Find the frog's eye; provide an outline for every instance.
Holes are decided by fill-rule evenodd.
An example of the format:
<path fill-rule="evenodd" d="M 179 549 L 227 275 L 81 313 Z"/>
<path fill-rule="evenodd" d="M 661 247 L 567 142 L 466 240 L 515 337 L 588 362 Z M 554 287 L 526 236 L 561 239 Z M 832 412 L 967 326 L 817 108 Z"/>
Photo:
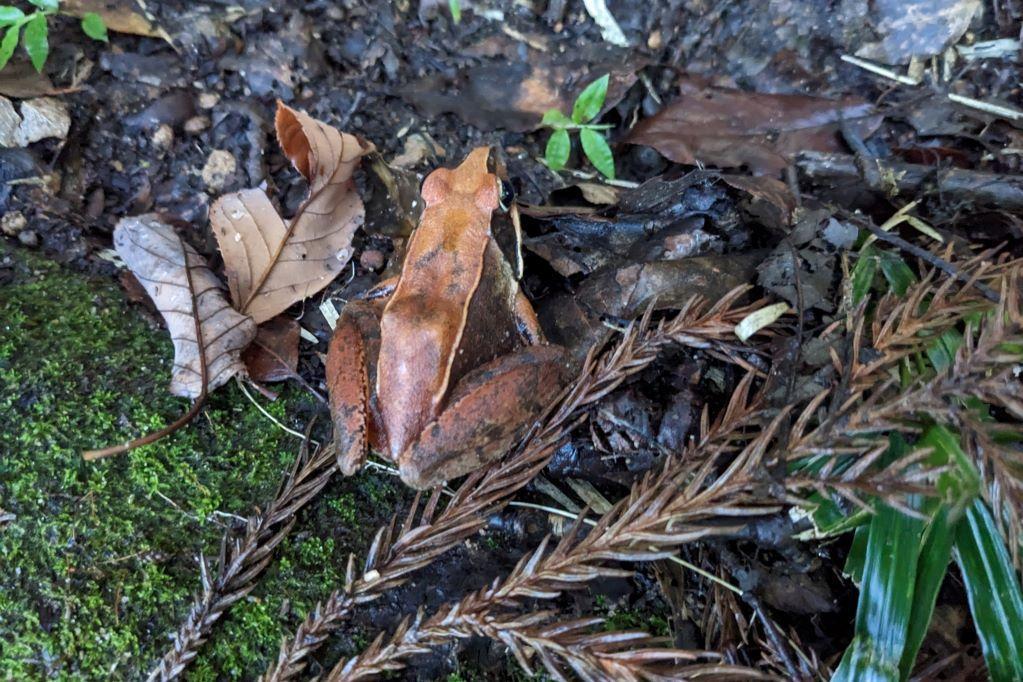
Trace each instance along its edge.
<path fill-rule="evenodd" d="M 500 208 L 504 211 L 508 211 L 515 198 L 515 193 L 514 188 L 511 183 L 504 180 L 498 180 L 499 190 L 499 200 Z"/>

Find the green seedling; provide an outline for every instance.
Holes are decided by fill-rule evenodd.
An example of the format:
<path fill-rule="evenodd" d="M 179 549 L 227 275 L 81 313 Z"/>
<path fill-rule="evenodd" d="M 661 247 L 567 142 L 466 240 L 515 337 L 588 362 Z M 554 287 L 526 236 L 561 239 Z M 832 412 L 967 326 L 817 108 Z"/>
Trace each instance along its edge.
<path fill-rule="evenodd" d="M 571 118 L 556 109 L 551 109 L 543 116 L 542 125 L 549 127 L 553 131 L 546 147 L 545 156 L 546 165 L 554 171 L 564 168 L 571 150 L 570 131 L 577 130 L 584 154 L 598 171 L 610 180 L 615 178 L 614 160 L 612 152 L 603 134 L 599 131 L 609 129 L 611 125 L 593 123 L 604 104 L 609 83 L 609 75 L 605 75 L 591 83 L 580 93 L 574 103 Z"/>
<path fill-rule="evenodd" d="M 49 54 L 48 31 L 48 17 L 59 12 L 59 0 L 28 0 L 37 10 L 27 14 L 18 7 L 0 4 L 0 29 L 4 30 L 3 37 L 0 41 L 0 69 L 4 68 L 14 53 L 20 39 L 23 47 L 36 70 L 41 72 Z M 84 14 L 81 19 L 81 27 L 83 32 L 92 39 L 108 43 L 107 28 L 102 18 L 98 13 L 90 12 Z"/>
<path fill-rule="evenodd" d="M 453 21 L 456 25 L 460 23 L 461 19 L 461 7 L 460 0 L 448 0 L 448 4 L 451 16 Z"/>

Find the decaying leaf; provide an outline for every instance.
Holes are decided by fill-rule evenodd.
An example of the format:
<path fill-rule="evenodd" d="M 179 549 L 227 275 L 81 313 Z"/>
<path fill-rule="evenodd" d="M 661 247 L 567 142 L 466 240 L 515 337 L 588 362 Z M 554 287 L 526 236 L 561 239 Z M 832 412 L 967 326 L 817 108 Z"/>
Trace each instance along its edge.
<path fill-rule="evenodd" d="M 174 346 L 175 356 L 170 390 L 173 395 L 195 398 L 202 393 L 202 370 L 199 348 L 204 346 L 208 390 L 213 390 L 244 369 L 239 354 L 256 336 L 256 325 L 250 318 L 235 311 L 225 298 L 221 284 L 200 255 L 177 235 L 173 228 L 154 214 L 123 218 L 114 230 L 114 244 L 117 252 L 142 284 L 164 318 Z M 195 322 L 195 309 L 201 323 L 198 331 Z M 197 337 L 201 331 L 201 342 Z"/>
<path fill-rule="evenodd" d="M 804 150 L 837 151 L 843 148 L 836 134 L 843 121 L 862 137 L 868 137 L 880 124 L 882 119 L 866 101 L 851 97 L 834 100 L 805 95 L 785 95 L 758 93 L 711 86 L 692 78 L 682 80 L 681 97 L 653 116 L 638 123 L 624 141 L 628 143 L 650 146 L 675 163 L 694 164 L 700 163 L 721 167 L 747 167 L 756 174 L 774 175 L 781 172 L 795 154 Z"/>
<path fill-rule="evenodd" d="M 251 189 L 227 194 L 216 201 L 210 209 L 210 222 L 224 258 L 232 300 L 239 311 L 262 323 L 274 317 L 293 304 L 321 290 L 341 272 L 352 256 L 351 239 L 364 218 L 364 208 L 351 176 L 361 157 L 372 150 L 373 146 L 352 135 L 345 134 L 279 102 L 275 122 L 278 139 L 286 155 L 309 182 L 311 191 L 293 219 L 285 221 L 262 189 Z"/>
<path fill-rule="evenodd" d="M 159 37 L 169 41 L 169 37 L 156 23 L 154 18 L 145 8 L 145 3 L 134 0 L 63 0 L 60 6 L 60 12 L 80 17 L 88 13 L 95 13 L 99 15 L 108 29 L 117 32 L 150 37 Z"/>
<path fill-rule="evenodd" d="M 610 82 L 602 110 L 607 110 L 617 104 L 636 80 L 636 71 L 643 65 L 619 51 L 601 50 L 590 56 L 576 54 L 573 59 L 533 51 L 528 56 L 528 61 L 505 59 L 472 67 L 451 80 L 439 75 L 430 75 L 404 88 L 402 97 L 413 104 L 424 116 L 433 117 L 445 112 L 453 112 L 465 121 L 482 130 L 506 129 L 518 132 L 529 131 L 539 126 L 545 112 L 552 109 L 570 113 L 575 98 L 590 82 L 604 74 L 610 74 Z"/>
<path fill-rule="evenodd" d="M 866 44 L 857 51 L 856 55 L 890 64 L 901 64 L 909 62 L 913 57 L 925 58 L 942 54 L 946 48 L 958 41 L 967 30 L 973 17 L 982 5 L 981 0 L 873 0 L 869 3 L 871 27 L 880 37 L 879 41 Z"/>
<path fill-rule="evenodd" d="M 259 326 L 255 340 L 243 352 L 242 357 L 249 375 L 254 381 L 267 383 L 287 380 L 295 375 L 297 369 L 300 328 L 296 321 L 284 316 L 279 316 Z"/>

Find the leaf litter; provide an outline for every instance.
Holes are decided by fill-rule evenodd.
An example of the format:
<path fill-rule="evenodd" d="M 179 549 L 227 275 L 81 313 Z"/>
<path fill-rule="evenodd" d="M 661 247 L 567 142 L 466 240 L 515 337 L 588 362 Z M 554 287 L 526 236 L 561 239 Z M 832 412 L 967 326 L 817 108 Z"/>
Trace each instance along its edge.
<path fill-rule="evenodd" d="M 981 564 L 1006 569 L 990 541 L 1013 537 L 1012 448 L 955 408 L 982 401 L 998 416 L 1018 407 L 1002 379 L 1019 334 L 1012 264 L 989 253 L 971 261 L 964 234 L 998 242 L 997 225 L 1012 233 L 1012 176 L 1018 139 L 1004 121 L 947 106 L 929 140 L 894 121 L 930 102 L 947 103 L 944 94 L 863 86 L 818 47 L 829 39 L 848 52 L 890 30 L 883 22 L 859 31 L 856 1 L 834 6 L 835 23 L 813 24 L 813 41 L 797 28 L 809 3 L 785 3 L 742 18 L 713 8 L 676 26 L 626 3 L 613 7 L 630 44 L 653 49 L 654 61 L 594 121 L 606 124 L 617 183 L 607 186 L 570 154 L 558 175 L 537 165 L 545 136 L 508 134 L 554 90 L 566 108 L 575 88 L 600 75 L 586 60 L 556 86 L 540 84 L 533 102 L 516 97 L 520 74 L 507 64 L 566 60 L 550 31 L 597 37 L 600 27 L 568 3 L 550 2 L 540 25 L 521 21 L 529 12 L 504 13 L 499 23 L 481 4 L 462 2 L 461 25 L 451 24 L 449 9 L 416 30 L 430 35 L 429 55 L 407 51 L 400 30 L 350 51 L 369 19 L 339 7 L 301 17 L 346 30 L 320 34 L 328 60 L 358 66 L 328 91 L 315 74 L 325 64 L 312 50 L 267 62 L 288 81 L 251 74 L 254 110 L 272 103 L 272 94 L 342 115 L 393 159 L 404 138 L 417 141 L 398 162 L 421 171 L 456 162 L 465 147 L 480 145 L 480 129 L 499 131 L 483 141 L 504 147 L 513 185 L 535 205 L 521 211 L 528 265 L 522 286 L 532 300 L 560 304 L 553 313 L 537 306 L 552 339 L 575 324 L 587 340 L 606 343 L 588 361 L 578 349 L 581 382 L 539 436 L 502 467 L 468 479 L 449 506 L 441 494 L 412 504 L 406 521 L 382 525 L 361 564 L 352 560 L 337 586 L 284 643 L 267 679 L 287 679 L 353 615 L 392 629 L 333 670 L 331 680 L 374 674 L 404 666 L 406 654 L 475 636 L 502 640 L 523 665 L 567 673 L 561 651 L 598 679 L 611 656 L 620 675 L 678 677 L 680 668 L 643 666 L 693 653 L 659 649 L 642 662 L 628 649 L 608 648 L 608 638 L 659 646 L 623 629 L 607 636 L 559 616 L 558 610 L 610 616 L 620 607 L 642 609 L 662 598 L 642 580 L 621 578 L 622 561 L 684 562 L 684 587 L 662 593 L 677 618 L 670 633 L 695 632 L 703 647 L 734 653 L 733 660 L 790 680 L 831 676 L 851 630 L 853 585 L 837 575 L 849 543 L 829 539 L 829 527 L 849 530 L 877 498 L 900 509 L 927 484 L 925 458 L 910 453 L 888 469 L 878 444 L 897 431 L 912 443 L 933 418 L 963 429 L 962 442 L 983 444 L 959 459 L 976 458 L 996 506 L 985 536 L 961 542 L 964 572 Z M 315 487 L 294 486 L 251 518 L 242 543 L 228 538 L 215 581 L 203 563 L 202 591 L 157 676 L 180 675 L 231 604 L 249 591 L 295 520 L 293 512 L 313 499 L 333 467 L 329 448 L 301 461 L 317 467 Z M 166 155 L 194 175 L 196 152 L 218 149 L 240 160 L 227 182 L 262 193 L 276 252 L 292 254 L 288 237 L 316 190 L 310 136 L 299 124 L 308 152 L 282 141 L 285 157 L 309 184 L 282 190 L 280 159 L 253 136 L 247 153 L 235 117 L 201 107 L 214 124 L 204 132 L 184 123 L 200 109 L 196 103 L 185 118 L 174 118 Z M 418 179 L 374 157 L 367 204 L 360 240 L 341 246 L 357 256 L 349 277 L 318 289 L 303 309 L 312 344 L 326 339 L 318 313 L 394 272 L 416 213 Z M 279 282 L 273 257 L 233 256 L 221 244 L 226 278 L 218 295 L 264 320 L 243 358 L 253 379 L 295 375 L 295 315 L 258 310 L 260 280 Z M 979 614 L 983 653 L 957 633 L 955 656 L 929 635 L 917 664 L 980 669 L 993 643 L 1013 641 L 988 614 Z M 263 39 L 279 38 L 270 19 L 257 14 L 235 20 L 221 68 L 242 81 Z M 476 594 L 450 590 L 449 577 L 490 558 L 494 537 L 528 557 L 478 577 L 492 588 Z M 415 571 L 428 566 L 443 605 L 403 624 L 390 607 L 418 601 Z M 418 80 L 457 115 L 425 120 L 393 100 Z M 114 182 L 104 188 L 110 215 L 150 210 L 158 174 L 126 204 Z M 561 517 L 597 499 L 608 500 L 575 526 L 545 524 L 541 494 L 556 499 Z M 975 98 L 1012 96 L 964 77 L 948 88 Z M 554 451 L 545 492 L 528 486 L 531 473 Z M 938 607 L 967 610 L 954 584 L 943 587 Z M 494 87 L 472 96 L 480 62 L 492 68 Z M 519 490 L 534 510 L 494 514 Z M 632 592 L 605 610 L 593 600 L 625 585 Z M 344 99 L 353 82 L 375 84 L 365 91 L 370 106 Z M 808 510 L 796 527 L 774 512 L 787 504 Z M 622 140 L 660 118 L 658 132 L 637 145 Z M 727 291 L 756 280 L 768 300 Z M 949 67 L 947 52 L 930 64 L 930 75 L 964 72 Z M 593 591 L 550 600 L 568 584 L 587 584 Z M 810 525 L 826 544 L 792 541 Z M 562 541 L 544 541 L 521 526 L 552 530 Z M 755 675 L 713 664 L 697 673 Z M 300 373 L 315 376 L 316 355 L 307 351 Z M 689 112 L 668 103 L 680 84 Z M 103 216 L 103 195 L 89 202 L 91 217 Z M 757 21 L 793 15 L 762 33 Z M 550 611 L 537 611 L 524 597 L 549 600 Z M 488 543 L 464 543 L 485 525 Z M 856 627 L 857 642 L 885 634 Z M 403 581 L 394 598 L 368 603 Z M 203 230 L 181 230 L 199 248 Z M 283 284 L 298 297 L 310 282 Z M 915 388 L 908 402 L 894 376 Z M 908 209 L 904 222 L 889 226 L 890 215 Z M 372 183 L 392 178 L 386 198 Z M 991 659 L 992 670 L 1012 670 L 1012 663 Z M 711 299 L 712 310 L 693 302 L 692 293 Z M 798 469 L 809 461 L 824 462 L 823 470 Z M 699 623 L 686 620 L 693 609 L 708 616 Z M 267 334 L 280 324 L 280 348 Z M 715 85 L 691 83 L 712 72 Z M 28 153 L 53 151 L 45 140 Z M 997 303 L 998 315 L 974 317 Z M 888 5 L 871 2 L 871 19 Z M 967 175 L 948 176 L 950 161 Z M 243 96 L 229 82 L 224 97 Z M 75 162 L 77 139 L 64 152 Z M 998 35 L 1015 35 L 1010 21 Z M 472 629 L 484 618 L 492 630 Z"/>

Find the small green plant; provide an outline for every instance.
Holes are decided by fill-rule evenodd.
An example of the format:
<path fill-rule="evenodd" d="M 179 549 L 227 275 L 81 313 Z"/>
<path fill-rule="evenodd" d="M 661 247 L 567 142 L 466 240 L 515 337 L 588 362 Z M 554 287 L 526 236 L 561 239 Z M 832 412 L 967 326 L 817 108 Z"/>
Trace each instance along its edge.
<path fill-rule="evenodd" d="M 454 24 L 459 24 L 461 20 L 461 7 L 460 0 L 448 0 L 448 4 L 449 8 Z"/>
<path fill-rule="evenodd" d="M 604 104 L 609 83 L 609 75 L 605 75 L 591 83 L 580 93 L 574 103 L 571 118 L 556 109 L 551 109 L 543 116 L 542 125 L 549 127 L 553 130 L 545 151 L 545 163 L 553 172 L 564 168 L 571 150 L 571 142 L 569 131 L 578 130 L 583 152 L 596 169 L 609 179 L 614 179 L 615 173 L 613 154 L 601 131 L 613 126 L 593 123 Z"/>
<path fill-rule="evenodd" d="M 47 18 L 59 11 L 59 0 L 28 0 L 37 10 L 28 14 L 16 6 L 0 5 L 0 29 L 4 29 L 4 34 L 0 44 L 0 69 L 4 68 L 14 53 L 20 38 L 22 45 L 36 70 L 41 72 L 49 54 Z M 107 28 L 101 16 L 93 12 L 88 12 L 81 17 L 81 28 L 86 35 L 93 39 L 108 43 Z"/>

